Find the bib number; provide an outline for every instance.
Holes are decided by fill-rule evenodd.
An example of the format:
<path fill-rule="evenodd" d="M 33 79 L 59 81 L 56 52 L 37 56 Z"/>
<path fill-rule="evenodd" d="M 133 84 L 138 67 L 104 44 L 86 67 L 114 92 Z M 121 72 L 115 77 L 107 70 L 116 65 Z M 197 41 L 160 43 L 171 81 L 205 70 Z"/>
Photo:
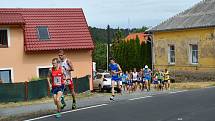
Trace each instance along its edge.
<path fill-rule="evenodd" d="M 117 70 L 113 70 L 113 72 L 112 76 L 114 76 L 115 77 L 119 75 L 115 73 L 116 71 Z"/>
<path fill-rule="evenodd" d="M 61 77 L 54 77 L 54 85 L 60 86 L 61 84 Z"/>
<path fill-rule="evenodd" d="M 66 85 L 70 85 L 71 84 L 71 80 L 66 80 Z"/>

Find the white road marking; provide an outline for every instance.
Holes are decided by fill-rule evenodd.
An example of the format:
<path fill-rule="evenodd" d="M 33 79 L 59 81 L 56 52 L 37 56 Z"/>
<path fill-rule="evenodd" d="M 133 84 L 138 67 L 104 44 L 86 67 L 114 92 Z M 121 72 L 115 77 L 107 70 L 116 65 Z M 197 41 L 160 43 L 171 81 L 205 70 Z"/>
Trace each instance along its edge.
<path fill-rule="evenodd" d="M 176 119 L 179 121 L 180 121 L 184 120 L 181 118 Z"/>
<path fill-rule="evenodd" d="M 103 106 L 107 105 L 109 104 L 101 104 L 99 105 L 91 106 L 87 107 L 74 110 L 64 111 L 66 112 L 61 112 L 61 114 L 66 114 L 67 113 L 79 111 L 89 109 Z M 50 114 L 52 115 L 48 115 L 44 116 L 31 119 L 25 120 L 23 121 L 32 121 L 42 119 L 56 115 L 54 114 Z"/>
<path fill-rule="evenodd" d="M 133 101 L 131 100 L 136 100 L 146 98 L 151 97 L 153 96 L 143 96 L 145 97 L 141 97 L 129 99 L 129 100 Z"/>
<path fill-rule="evenodd" d="M 181 91 L 170 92 L 170 94 L 180 93 L 181 92 L 185 92 L 189 90 L 183 90 Z"/>

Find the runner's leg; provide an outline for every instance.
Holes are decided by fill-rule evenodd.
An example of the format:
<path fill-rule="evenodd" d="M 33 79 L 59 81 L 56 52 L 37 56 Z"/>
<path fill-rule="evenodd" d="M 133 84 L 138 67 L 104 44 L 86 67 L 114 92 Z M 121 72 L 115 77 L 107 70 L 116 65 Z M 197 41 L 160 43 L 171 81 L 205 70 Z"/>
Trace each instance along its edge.
<path fill-rule="evenodd" d="M 111 83 L 112 87 L 112 97 L 111 95 L 110 100 L 114 100 L 115 92 L 114 93 L 115 89 L 114 91 L 115 83 L 115 81 L 113 79 Z"/>
<path fill-rule="evenodd" d="M 72 109 L 76 109 L 76 100 L 75 96 L 74 85 L 73 80 L 70 80 L 69 87 L 72 97 Z"/>
<path fill-rule="evenodd" d="M 56 95 L 55 94 L 55 98 L 57 105 L 57 111 L 56 118 L 57 118 L 61 117 L 61 113 L 60 115 L 61 109 L 61 105 L 62 107 L 61 101 L 62 91 L 58 91 Z"/>

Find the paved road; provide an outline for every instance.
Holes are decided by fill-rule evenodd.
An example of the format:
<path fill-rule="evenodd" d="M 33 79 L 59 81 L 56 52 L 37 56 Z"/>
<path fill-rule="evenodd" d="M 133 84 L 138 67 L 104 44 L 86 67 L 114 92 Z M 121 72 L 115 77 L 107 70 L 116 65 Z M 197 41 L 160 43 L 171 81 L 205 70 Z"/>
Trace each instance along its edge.
<path fill-rule="evenodd" d="M 49 114 L 55 110 L 56 110 L 56 108 L 52 101 L 51 103 L 38 104 L 32 105 L 22 106 L 7 108 L 1 108 L 0 111 L 0 117 L 3 116 L 3 117 L 12 116 L 20 117 L 26 119 L 23 116 L 30 114 L 35 114 L 40 115 L 45 114 Z M 109 97 L 110 93 L 94 93 L 93 96 L 82 98 L 77 100 L 77 105 L 79 108 L 91 106 L 109 102 Z M 123 95 L 117 96 L 118 100 L 125 100 L 131 98 L 143 96 L 148 95 L 154 95 L 168 93 L 171 91 L 165 91 L 159 92 L 155 91 L 145 92 L 147 91 L 142 92 L 138 91 L 137 92 L 129 94 L 123 93 Z M 65 110 L 67 110 L 71 109 L 71 104 L 72 104 L 71 100 L 69 101 L 67 101 L 68 106 L 66 106 Z M 171 90 L 174 91 L 176 90 Z M 34 115 L 33 117 L 35 117 Z"/>
<path fill-rule="evenodd" d="M 204 89 L 189 91 L 180 92 L 174 93 L 175 92 L 158 95 L 136 97 L 134 98 L 121 100 L 117 100 L 114 102 L 107 102 L 100 105 L 93 106 L 79 109 L 74 111 L 69 111 L 65 112 L 60 119 L 55 119 L 54 115 L 50 115 L 43 117 L 39 117 L 36 121 L 60 121 L 58 120 L 67 121 L 215 121 L 215 88 L 207 88 L 209 89 Z"/>

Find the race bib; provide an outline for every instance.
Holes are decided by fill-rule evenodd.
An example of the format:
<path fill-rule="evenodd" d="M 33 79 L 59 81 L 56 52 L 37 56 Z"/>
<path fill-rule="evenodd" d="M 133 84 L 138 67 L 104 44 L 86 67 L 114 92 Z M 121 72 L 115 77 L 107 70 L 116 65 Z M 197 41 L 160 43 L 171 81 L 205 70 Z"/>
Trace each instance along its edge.
<path fill-rule="evenodd" d="M 66 80 L 66 85 L 70 85 L 71 83 L 71 81 L 70 80 Z"/>
<path fill-rule="evenodd" d="M 112 76 L 118 76 L 118 74 L 115 74 L 116 70 L 113 70 L 113 72 Z"/>
<path fill-rule="evenodd" d="M 61 84 L 61 77 L 54 77 L 54 85 L 56 85 L 60 86 Z"/>

